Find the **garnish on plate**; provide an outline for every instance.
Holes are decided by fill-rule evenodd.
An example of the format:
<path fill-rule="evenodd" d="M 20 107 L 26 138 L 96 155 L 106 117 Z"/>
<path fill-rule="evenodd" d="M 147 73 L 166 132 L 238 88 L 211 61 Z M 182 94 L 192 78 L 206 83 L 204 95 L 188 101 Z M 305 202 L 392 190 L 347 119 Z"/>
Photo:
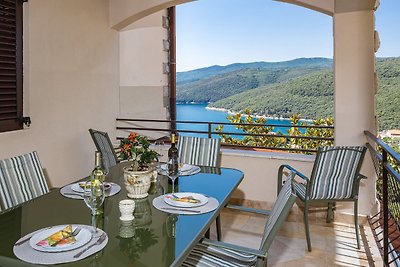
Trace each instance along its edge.
<path fill-rule="evenodd" d="M 107 190 L 111 188 L 111 184 L 106 182 L 104 182 L 103 185 L 105 190 Z M 85 189 L 85 182 L 79 182 L 79 186 L 81 189 Z M 89 189 L 91 185 L 89 183 L 88 187 L 89 185 Z"/>
<path fill-rule="evenodd" d="M 72 234 L 72 227 L 73 226 L 69 225 L 63 229 L 58 231 L 46 238 L 37 243 L 36 245 L 41 246 L 54 246 L 70 244 L 77 242 L 75 238 Z"/>
<path fill-rule="evenodd" d="M 201 202 L 200 200 L 196 199 L 192 196 L 179 197 L 175 195 L 172 195 L 171 199 L 175 201 L 190 203 L 196 204 Z"/>

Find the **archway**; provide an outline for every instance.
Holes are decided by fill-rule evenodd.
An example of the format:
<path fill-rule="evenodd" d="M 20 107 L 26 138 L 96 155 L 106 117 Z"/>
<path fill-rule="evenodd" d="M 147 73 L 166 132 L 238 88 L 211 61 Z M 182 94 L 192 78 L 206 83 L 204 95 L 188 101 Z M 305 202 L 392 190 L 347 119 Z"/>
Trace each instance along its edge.
<path fill-rule="evenodd" d="M 284 2 L 302 6 L 332 16 L 334 23 L 333 31 L 334 37 L 334 66 L 335 88 L 335 141 L 337 145 L 361 145 L 365 143 L 364 131 L 367 130 L 373 133 L 377 131 L 374 106 L 375 88 L 374 76 L 375 70 L 375 62 L 374 15 L 374 9 L 377 5 L 375 1 L 355 0 L 333 0 L 329 1 L 301 0 L 284 0 Z M 188 1 L 171 1 L 161 0 L 149 2 L 145 1 L 132 1 L 126 0 L 122 5 L 121 1 L 111 0 L 110 5 L 110 24 L 117 29 L 126 23 L 135 21 L 140 18 L 152 13 Z M 361 213 L 368 213 L 375 202 L 375 194 L 374 179 L 370 179 L 363 185 L 362 198 L 360 209 Z M 364 164 L 363 173 L 370 177 L 375 177 L 372 162 Z"/>

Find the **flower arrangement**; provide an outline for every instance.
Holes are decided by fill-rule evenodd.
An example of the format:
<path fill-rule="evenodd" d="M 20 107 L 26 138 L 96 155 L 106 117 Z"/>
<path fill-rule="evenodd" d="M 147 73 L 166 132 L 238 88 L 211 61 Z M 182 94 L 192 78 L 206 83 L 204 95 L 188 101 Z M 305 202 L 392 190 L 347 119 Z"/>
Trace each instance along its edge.
<path fill-rule="evenodd" d="M 133 160 L 132 169 L 135 171 L 142 171 L 147 170 L 150 164 L 156 160 L 158 155 L 156 151 L 150 149 L 150 143 L 146 136 L 141 136 L 136 133 L 131 132 L 128 137 L 121 140 L 120 145 L 120 157 L 125 160 Z"/>

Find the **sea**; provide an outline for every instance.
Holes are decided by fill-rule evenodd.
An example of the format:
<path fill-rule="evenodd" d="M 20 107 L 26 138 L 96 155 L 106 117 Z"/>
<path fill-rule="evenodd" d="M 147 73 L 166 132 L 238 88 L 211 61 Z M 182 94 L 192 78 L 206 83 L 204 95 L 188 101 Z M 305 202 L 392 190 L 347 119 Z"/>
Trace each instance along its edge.
<path fill-rule="evenodd" d="M 215 131 L 215 127 L 218 125 L 218 122 L 229 122 L 227 116 L 231 115 L 226 111 L 214 110 L 210 109 L 206 109 L 207 104 L 176 104 L 177 120 L 185 121 L 206 122 L 215 122 L 215 124 L 212 124 L 212 131 Z M 177 129 L 180 130 L 205 131 L 208 131 L 208 124 L 189 124 L 177 123 Z M 286 125 L 290 125 L 290 121 L 286 119 L 276 119 L 268 118 L 266 123 L 273 124 Z M 224 132 L 243 133 L 243 131 L 235 128 L 234 126 L 224 126 Z M 190 136 L 207 137 L 207 134 L 191 133 L 180 133 L 180 135 Z M 278 132 L 287 133 L 287 127 L 275 127 L 273 132 Z M 244 136 L 238 135 L 233 135 L 233 137 L 241 139 Z M 214 134 L 213 137 L 218 137 L 218 135 Z"/>

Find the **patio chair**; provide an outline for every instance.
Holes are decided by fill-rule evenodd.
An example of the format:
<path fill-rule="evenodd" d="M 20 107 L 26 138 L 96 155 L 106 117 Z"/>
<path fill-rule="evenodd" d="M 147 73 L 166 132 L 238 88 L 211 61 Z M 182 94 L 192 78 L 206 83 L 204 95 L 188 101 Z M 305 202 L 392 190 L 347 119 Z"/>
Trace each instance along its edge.
<path fill-rule="evenodd" d="M 274 206 L 271 211 L 260 210 L 238 206 L 229 206 L 231 207 L 246 212 L 250 212 L 260 214 L 264 214 L 269 216 L 265 227 L 263 237 L 259 249 L 253 249 L 228 243 L 212 240 L 204 239 L 199 242 L 190 253 L 182 265 L 183 267 L 196 266 L 267 266 L 267 261 L 268 251 L 275 237 L 282 226 L 294 203 L 296 198 L 293 189 L 292 183 L 288 179 L 279 194 Z"/>
<path fill-rule="evenodd" d="M 179 136 L 178 143 L 178 148 L 179 158 L 180 162 L 195 165 L 207 166 L 212 167 L 217 167 L 219 162 L 220 140 L 219 138 L 206 138 L 186 136 Z"/>
<path fill-rule="evenodd" d="M 27 201 L 34 199 L 49 192 L 49 188 L 44 175 L 38 156 L 36 151 L 27 154 L 7 159 L 0 160 L 0 211 L 12 208 Z"/>
<path fill-rule="evenodd" d="M 193 165 L 198 165 L 208 167 L 217 167 L 219 162 L 220 142 L 221 140 L 218 138 L 206 138 L 187 136 L 179 136 L 178 141 L 178 157 L 180 162 Z M 217 240 L 221 240 L 222 237 L 220 216 L 218 215 L 216 219 L 217 236 Z"/>
<path fill-rule="evenodd" d="M 354 203 L 354 219 L 357 243 L 358 250 L 360 246 L 358 220 L 358 197 L 360 180 L 366 177 L 359 173 L 367 149 L 363 146 L 339 146 L 335 147 L 321 147 L 318 149 L 312 172 L 310 178 L 288 165 L 281 165 L 278 172 L 278 193 L 282 184 L 282 179 L 284 168 L 290 171 L 290 178 L 294 178 L 296 175 L 303 180 L 301 183 L 294 181 L 293 183 L 296 194 L 300 200 L 304 202 L 304 220 L 308 251 L 312 250 L 311 245 L 308 218 L 308 212 L 309 206 L 313 203 L 328 203 L 327 222 L 331 222 L 333 218 L 333 207 L 335 202 L 344 201 L 350 201 Z"/>
<path fill-rule="evenodd" d="M 112 144 L 108 135 L 106 132 L 104 132 L 92 129 L 89 129 L 90 134 L 93 140 L 96 147 L 97 151 L 100 151 L 102 158 L 103 167 L 107 170 L 112 167 L 116 165 L 119 161 Z"/>

